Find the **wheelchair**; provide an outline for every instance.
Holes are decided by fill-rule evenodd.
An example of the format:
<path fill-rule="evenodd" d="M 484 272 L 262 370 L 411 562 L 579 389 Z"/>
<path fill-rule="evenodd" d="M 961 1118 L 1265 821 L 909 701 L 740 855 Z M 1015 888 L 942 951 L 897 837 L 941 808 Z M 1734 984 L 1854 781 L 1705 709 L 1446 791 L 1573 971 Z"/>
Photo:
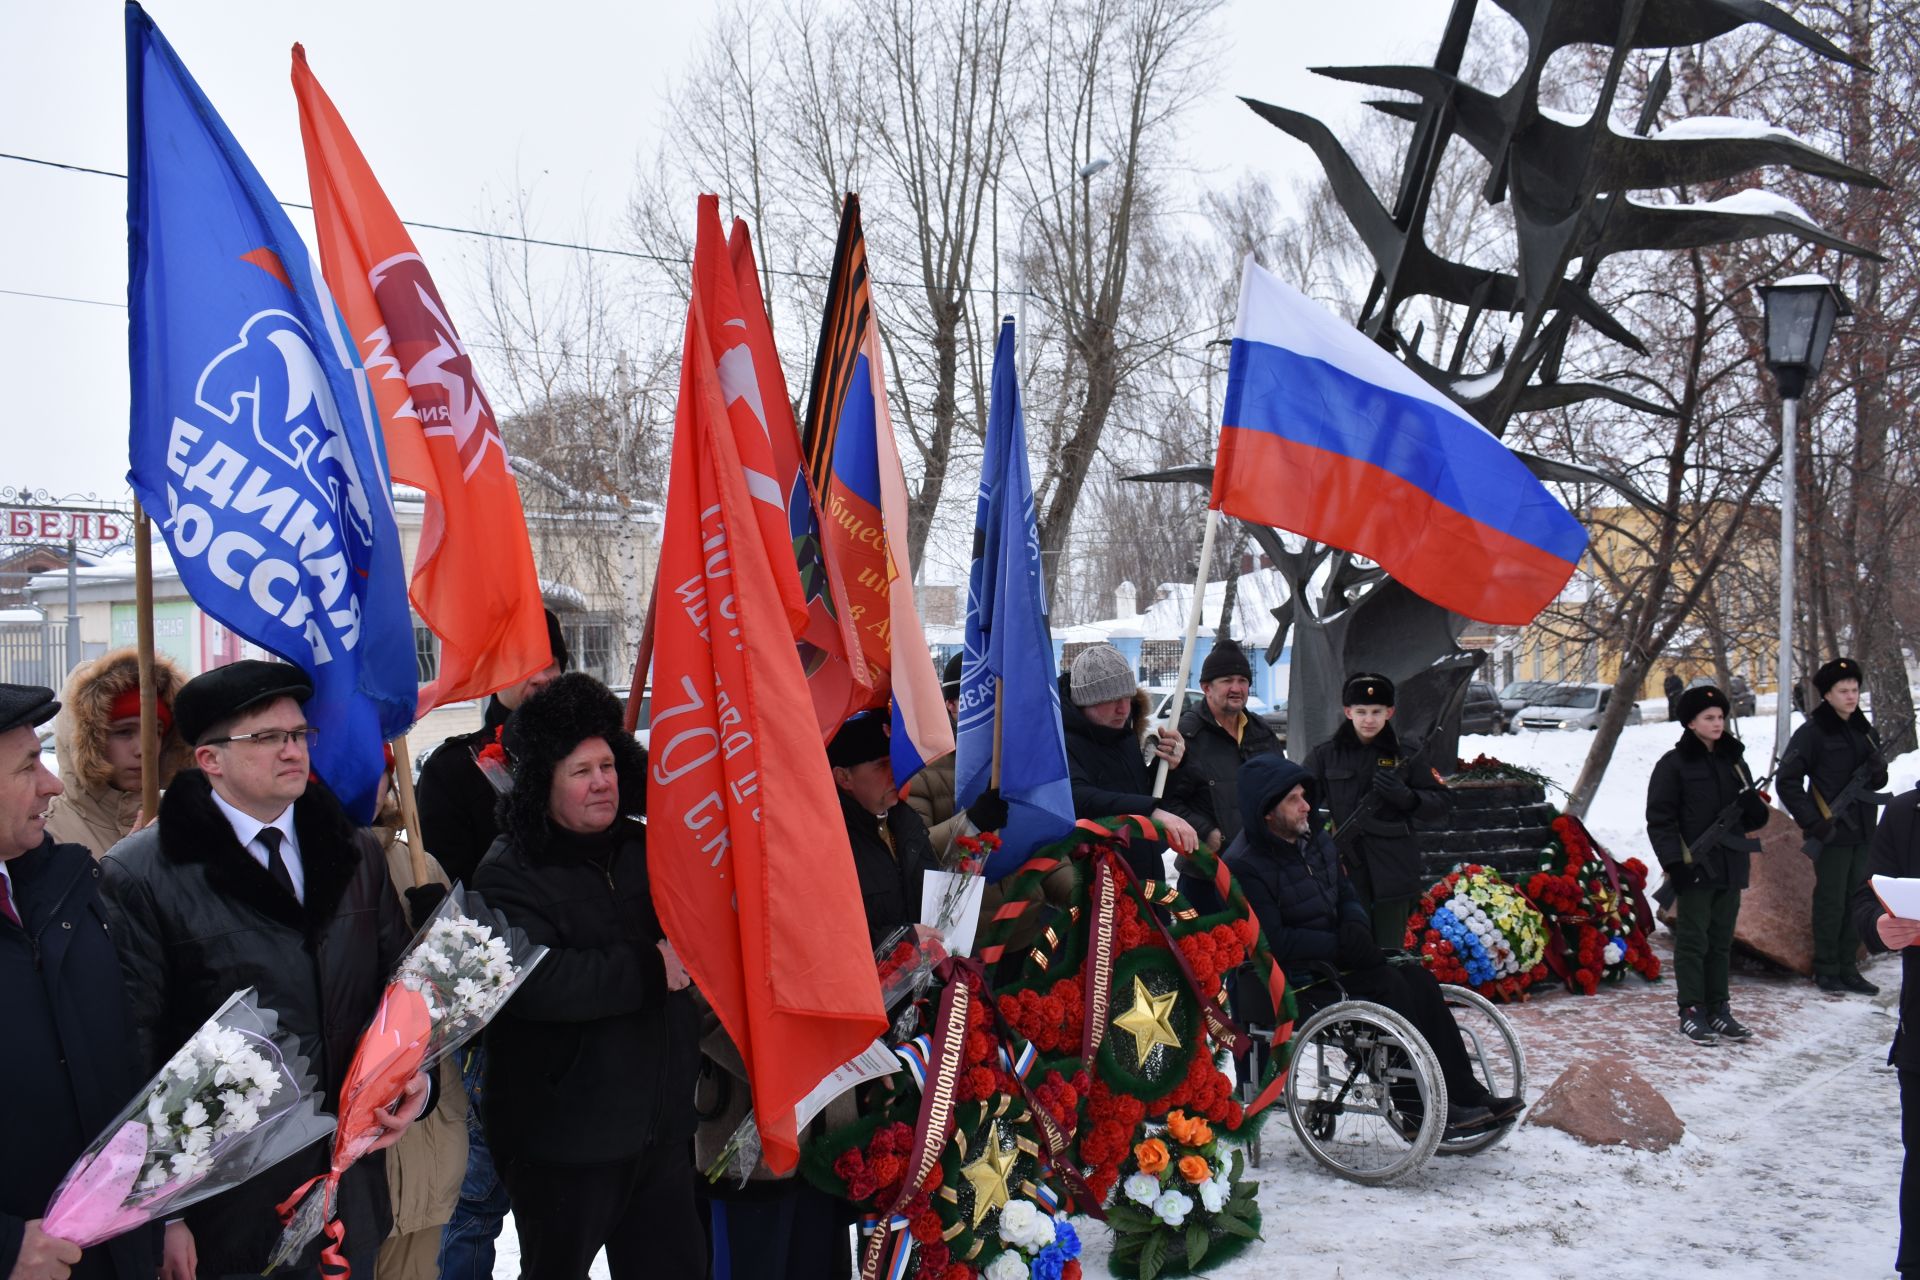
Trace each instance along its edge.
<path fill-rule="evenodd" d="M 1313 1159 L 1338 1175 L 1365 1185 L 1390 1185 L 1421 1169 L 1434 1154 L 1468 1156 L 1497 1145 L 1511 1132 L 1519 1117 L 1473 1134 L 1446 1139 L 1447 1089 L 1434 1052 L 1406 1019 L 1382 1004 L 1347 997 L 1336 971 L 1325 965 L 1322 979 L 1295 992 L 1302 1011 L 1289 1044 L 1291 1060 L 1284 1096 L 1288 1117 L 1297 1136 Z M 1525 1052 L 1507 1019 L 1492 1003 L 1471 989 L 1442 983 L 1441 992 L 1461 1031 L 1470 1063 L 1483 1084 L 1496 1096 L 1524 1096 L 1526 1084 Z M 1269 1051 L 1272 1030 L 1249 1027 L 1256 1054 Z M 1257 1132 L 1248 1145 L 1253 1165 L 1262 1163 L 1262 1136 Z M 1258 1079 L 1258 1071 L 1247 1071 L 1242 1079 Z"/>

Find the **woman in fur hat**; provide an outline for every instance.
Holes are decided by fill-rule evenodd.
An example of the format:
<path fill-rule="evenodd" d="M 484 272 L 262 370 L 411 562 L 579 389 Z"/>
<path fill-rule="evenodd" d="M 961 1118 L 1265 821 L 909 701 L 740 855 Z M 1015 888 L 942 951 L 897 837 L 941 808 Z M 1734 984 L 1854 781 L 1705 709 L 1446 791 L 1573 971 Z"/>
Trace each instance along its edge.
<path fill-rule="evenodd" d="M 502 734 L 514 782 L 498 806 L 502 833 L 475 873 L 474 889 L 548 952 L 487 1031 L 481 1110 L 486 1138 L 509 1193 L 522 1251 L 521 1280 L 583 1280 L 603 1246 L 613 1280 L 643 1276 L 698 1280 L 708 1265 L 688 1148 L 695 1126 L 693 1094 L 699 1059 L 697 1013 L 687 974 L 666 941 L 651 899 L 644 823 L 645 757 L 623 728 L 621 703 L 605 686 L 582 672 L 564 675 L 515 709 Z"/>
<path fill-rule="evenodd" d="M 52 802 L 47 828 L 57 842 L 85 845 L 97 859 L 133 830 L 140 813 L 142 791 L 138 654 L 134 648 L 117 649 L 74 669 L 62 695 L 63 709 L 56 723 L 56 750 L 64 793 Z M 163 790 L 188 762 L 189 749 L 173 726 L 171 706 L 185 678 L 171 661 L 156 653 L 154 663 L 160 738 L 159 785 Z"/>

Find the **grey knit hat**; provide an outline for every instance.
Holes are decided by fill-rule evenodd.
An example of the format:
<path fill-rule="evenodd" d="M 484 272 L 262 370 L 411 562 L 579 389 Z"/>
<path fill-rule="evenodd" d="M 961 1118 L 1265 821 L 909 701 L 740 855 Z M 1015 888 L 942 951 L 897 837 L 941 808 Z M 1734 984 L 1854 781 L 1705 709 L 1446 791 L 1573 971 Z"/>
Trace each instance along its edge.
<path fill-rule="evenodd" d="M 1084 707 L 1134 695 L 1138 686 L 1133 670 L 1125 656 L 1111 643 L 1102 643 L 1088 648 L 1076 656 L 1070 668 L 1071 700 L 1075 706 Z"/>

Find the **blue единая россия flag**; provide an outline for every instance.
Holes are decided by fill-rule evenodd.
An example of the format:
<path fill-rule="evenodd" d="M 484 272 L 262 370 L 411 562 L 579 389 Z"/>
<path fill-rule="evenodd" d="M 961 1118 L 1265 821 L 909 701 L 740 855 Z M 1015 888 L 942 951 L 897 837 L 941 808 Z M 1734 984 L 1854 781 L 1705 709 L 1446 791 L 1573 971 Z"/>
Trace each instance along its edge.
<path fill-rule="evenodd" d="M 305 714 L 314 731 L 311 765 L 358 820 L 371 820 L 383 770 L 382 741 L 405 731 L 413 719 L 418 686 L 412 629 L 384 454 L 362 365 L 312 257 L 232 135 L 145 11 L 126 8 L 129 109 L 130 481 L 140 502 L 159 524 L 185 588 L 205 612 L 245 639 L 304 669 L 315 686 Z"/>

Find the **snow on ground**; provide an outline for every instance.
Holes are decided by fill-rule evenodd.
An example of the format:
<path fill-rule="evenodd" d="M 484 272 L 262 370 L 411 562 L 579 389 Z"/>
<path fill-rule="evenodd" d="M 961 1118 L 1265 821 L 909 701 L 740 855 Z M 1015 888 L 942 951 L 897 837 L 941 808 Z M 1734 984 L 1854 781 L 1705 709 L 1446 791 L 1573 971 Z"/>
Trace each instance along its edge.
<path fill-rule="evenodd" d="M 1438 1158 L 1396 1187 L 1369 1189 L 1340 1179 L 1311 1161 L 1280 1109 L 1268 1114 L 1258 1177 L 1266 1240 L 1210 1275 L 1219 1280 L 1423 1280 L 1487 1274 L 1511 1280 L 1705 1274 L 1718 1277 L 1882 1277 L 1892 1275 L 1901 1156 L 1897 1080 L 1884 1058 L 1894 1029 L 1900 974 L 1896 960 L 1880 957 L 1865 972 L 1883 991 L 1876 999 L 1825 996 L 1803 979 L 1763 971 L 1736 956 L 1732 1004 L 1758 1035 L 1748 1044 L 1695 1047 L 1678 1035 L 1671 979 L 1649 984 L 1635 976 L 1590 998 L 1549 990 L 1507 1010 L 1528 1054 L 1528 1099 L 1535 1099 L 1572 1060 L 1608 1054 L 1623 1056 L 1664 1095 L 1688 1128 L 1682 1142 L 1663 1154 L 1592 1148 L 1556 1131 L 1522 1124 L 1505 1143 L 1472 1158 Z M 1590 829 L 1618 857 L 1639 856 L 1658 873 L 1643 832 L 1645 784 L 1654 763 L 1678 738 L 1678 727 L 1660 721 L 1626 728 L 1589 816 Z M 1593 738 L 1585 731 L 1462 738 L 1461 755 L 1490 754 L 1571 787 Z M 1763 712 L 1735 723 L 1755 764 L 1771 758 L 1773 719 Z M 1105 1275 L 1105 1228 L 1082 1219 L 1088 1276 Z M 509 1220 L 494 1274 L 504 1280 L 517 1276 L 519 1256 Z M 1920 752 L 1894 762 L 1892 788 L 1906 790 L 1920 775 Z M 1670 938 L 1663 928 L 1654 943 L 1670 969 Z M 591 1274 L 607 1280 L 604 1254 Z"/>

